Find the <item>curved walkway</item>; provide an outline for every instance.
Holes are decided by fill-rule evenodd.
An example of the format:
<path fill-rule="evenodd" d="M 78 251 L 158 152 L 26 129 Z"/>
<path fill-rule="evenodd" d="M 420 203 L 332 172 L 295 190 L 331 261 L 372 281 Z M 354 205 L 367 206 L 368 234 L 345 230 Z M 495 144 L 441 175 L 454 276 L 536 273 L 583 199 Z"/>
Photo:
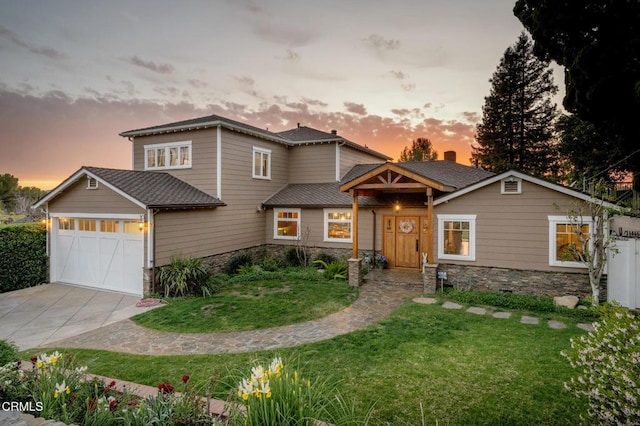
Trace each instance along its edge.
<path fill-rule="evenodd" d="M 325 340 L 364 328 L 384 318 L 406 300 L 422 294 L 422 284 L 406 284 L 386 282 L 373 278 L 364 282 L 360 288 L 359 297 L 353 305 L 338 312 L 316 320 L 274 328 L 241 332 L 193 334 L 157 331 L 141 327 L 130 320 L 125 320 L 70 338 L 51 343 L 50 346 L 74 348 L 101 349 L 134 354 L 159 355 L 214 354 L 249 352 L 289 347 Z"/>

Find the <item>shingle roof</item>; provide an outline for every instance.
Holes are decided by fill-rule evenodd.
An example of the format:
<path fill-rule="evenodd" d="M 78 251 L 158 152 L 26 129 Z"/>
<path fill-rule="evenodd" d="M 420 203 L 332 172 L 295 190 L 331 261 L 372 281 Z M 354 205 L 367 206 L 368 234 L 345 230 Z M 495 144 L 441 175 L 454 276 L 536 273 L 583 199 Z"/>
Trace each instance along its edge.
<path fill-rule="evenodd" d="M 315 129 L 305 126 L 299 126 L 299 127 L 285 131 L 279 132 L 277 134 L 291 141 L 299 142 L 312 141 L 317 141 L 342 140 L 342 137 L 332 133 L 328 133 Z"/>
<path fill-rule="evenodd" d="M 478 168 L 444 160 L 439 160 L 435 161 L 395 163 L 400 167 L 443 184 L 447 186 L 451 186 L 457 189 L 463 188 L 487 178 L 492 177 L 494 173 Z"/>
<path fill-rule="evenodd" d="M 482 169 L 449 161 L 441 160 L 417 162 L 393 163 L 397 166 L 424 177 L 450 187 L 457 189 L 463 188 L 492 176 L 495 174 Z M 376 168 L 381 166 L 381 164 L 359 164 L 349 170 L 342 180 L 343 184 L 352 181 Z"/>
<path fill-rule="evenodd" d="M 148 208 L 182 208 L 205 207 L 216 207 L 226 205 L 219 199 L 209 195 L 181 180 L 165 172 L 143 171 L 113 169 L 84 166 L 83 169 L 103 181 L 125 193 L 144 204 Z"/>
<path fill-rule="evenodd" d="M 288 185 L 263 203 L 263 207 L 305 207 L 309 208 L 330 207 L 351 207 L 353 200 L 350 194 L 346 193 L 340 191 L 340 183 L 293 184 Z M 385 204 L 372 197 L 359 197 L 359 204 L 366 206 L 380 206 Z"/>

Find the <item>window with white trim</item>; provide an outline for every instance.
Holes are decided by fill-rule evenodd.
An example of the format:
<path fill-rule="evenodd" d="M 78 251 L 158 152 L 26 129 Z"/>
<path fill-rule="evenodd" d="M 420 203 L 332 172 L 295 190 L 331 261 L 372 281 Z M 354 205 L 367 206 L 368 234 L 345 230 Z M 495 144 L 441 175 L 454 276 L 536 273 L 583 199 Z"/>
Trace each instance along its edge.
<path fill-rule="evenodd" d="M 437 215 L 438 221 L 438 258 L 443 259 L 454 260 L 475 261 L 475 239 L 476 215 Z"/>
<path fill-rule="evenodd" d="M 170 143 L 146 145 L 144 146 L 145 156 L 145 170 L 156 170 L 173 169 L 190 168 L 192 164 L 192 141 L 183 141 Z"/>
<path fill-rule="evenodd" d="M 78 219 L 78 230 L 80 231 L 91 232 L 95 232 L 96 230 L 96 220 L 94 219 Z"/>
<path fill-rule="evenodd" d="M 75 219 L 71 218 L 61 217 L 59 218 L 58 219 L 58 226 L 59 230 L 74 230 Z"/>
<path fill-rule="evenodd" d="M 271 179 L 271 150 L 266 149 L 257 147 L 253 147 L 253 172 L 252 177 L 259 179 Z"/>
<path fill-rule="evenodd" d="M 581 239 L 592 245 L 589 240 L 592 221 L 590 217 L 583 217 L 571 218 L 564 216 L 549 216 L 549 264 L 552 266 L 558 266 L 580 268 L 586 268 L 586 265 L 579 260 L 579 252 L 583 252 L 583 245 Z"/>
<path fill-rule="evenodd" d="M 352 242 L 352 209 L 324 209 L 324 241 L 331 242 Z"/>
<path fill-rule="evenodd" d="M 300 209 L 274 209 L 274 239 L 282 239 L 295 240 L 299 239 L 300 222 L 301 214 Z"/>

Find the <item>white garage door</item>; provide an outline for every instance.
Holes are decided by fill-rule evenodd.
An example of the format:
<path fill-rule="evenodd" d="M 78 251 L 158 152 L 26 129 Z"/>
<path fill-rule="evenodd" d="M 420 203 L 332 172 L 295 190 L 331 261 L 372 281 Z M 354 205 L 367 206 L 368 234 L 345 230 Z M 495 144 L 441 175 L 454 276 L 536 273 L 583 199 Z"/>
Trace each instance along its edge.
<path fill-rule="evenodd" d="M 110 219 L 59 217 L 52 220 L 51 269 L 51 281 L 63 282 L 138 295 L 142 295 L 142 274 L 144 250 L 143 237 L 144 233 L 140 228 L 139 221 L 130 219 Z"/>

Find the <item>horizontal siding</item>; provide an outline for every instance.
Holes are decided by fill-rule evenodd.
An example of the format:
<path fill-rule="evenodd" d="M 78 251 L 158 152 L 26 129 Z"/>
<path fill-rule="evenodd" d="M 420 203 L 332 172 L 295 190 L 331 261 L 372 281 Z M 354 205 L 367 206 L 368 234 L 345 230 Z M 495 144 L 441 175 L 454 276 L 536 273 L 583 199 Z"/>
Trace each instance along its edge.
<path fill-rule="evenodd" d="M 355 149 L 345 145 L 345 146 L 340 147 L 340 177 L 342 178 L 351 168 L 357 164 L 369 164 L 384 163 L 385 161 L 377 157 L 372 155 Z"/>
<path fill-rule="evenodd" d="M 145 210 L 135 204 L 102 184 L 99 185 L 98 189 L 87 189 L 87 180 L 83 177 L 77 182 L 73 184 L 62 192 L 48 203 L 48 210 L 52 213 L 66 213 L 117 214 L 145 214 Z"/>
<path fill-rule="evenodd" d="M 216 151 L 217 129 L 211 128 L 175 133 L 140 137 L 134 138 L 134 160 L 133 164 L 135 170 L 144 170 L 145 165 L 144 146 L 147 145 L 187 141 L 192 141 L 192 167 L 188 169 L 169 169 L 165 171 L 209 194 L 216 197 Z"/>
<path fill-rule="evenodd" d="M 576 208 L 577 199 L 528 182 L 522 181 L 522 194 L 512 195 L 500 194 L 500 182 L 493 184 L 435 207 L 435 214 L 476 214 L 476 262 L 469 262 L 442 260 L 443 263 L 471 264 L 481 266 L 548 271 L 580 272 L 575 268 L 549 267 L 549 227 L 548 216 L 565 216 L 568 211 Z M 438 234 L 436 217 L 434 219 L 436 240 Z M 433 252 L 437 254 L 437 244 Z"/>
<path fill-rule="evenodd" d="M 336 162 L 335 156 L 336 152 L 335 143 L 324 143 L 322 144 L 315 144 L 296 146 L 289 149 L 289 176 L 288 178 L 290 183 L 322 183 L 335 182 L 336 178 L 335 174 Z"/>

